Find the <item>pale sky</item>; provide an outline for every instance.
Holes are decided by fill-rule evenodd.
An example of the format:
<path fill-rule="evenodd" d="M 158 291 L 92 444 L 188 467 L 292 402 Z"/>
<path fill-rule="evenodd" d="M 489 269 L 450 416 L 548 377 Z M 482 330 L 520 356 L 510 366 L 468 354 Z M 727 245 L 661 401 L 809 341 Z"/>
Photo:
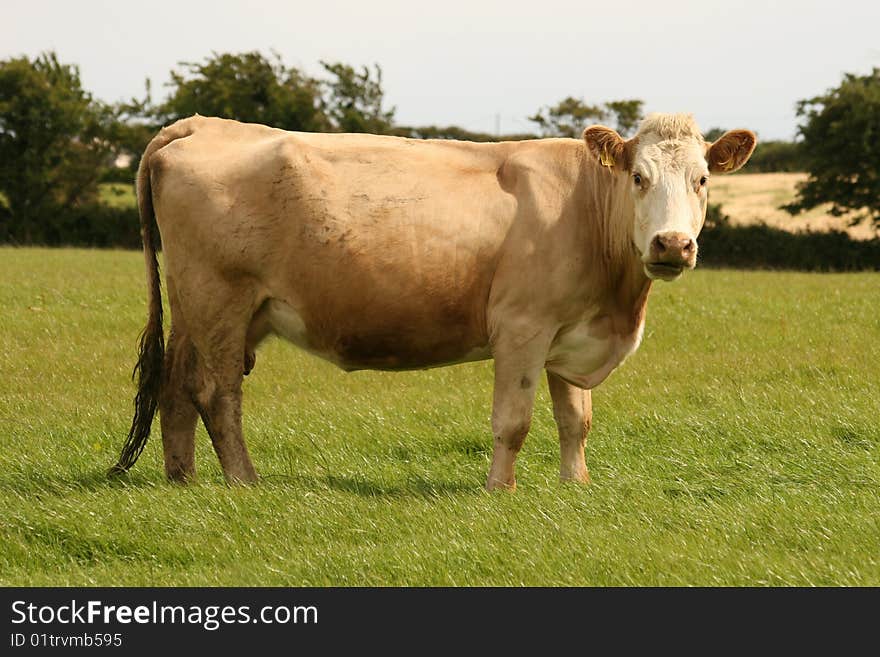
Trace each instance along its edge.
<path fill-rule="evenodd" d="M 571 94 L 595 103 L 635 97 L 644 100 L 646 111 L 692 111 L 703 130 L 716 126 L 753 128 L 764 139 L 793 138 L 796 126 L 795 103 L 837 84 L 845 71 L 863 74 L 880 65 L 880 2 L 785 0 L 774 1 L 608 0 L 603 2 L 443 0 L 424 3 L 398 0 L 212 1 L 1 0 L 0 58 L 36 53 L 54 48 L 63 62 L 79 64 L 85 87 L 102 100 L 113 101 L 143 94 L 144 78 L 152 78 L 155 99 L 165 97 L 168 72 L 181 60 L 201 60 L 212 52 L 278 51 L 285 62 L 317 75 L 321 58 L 356 65 L 378 63 L 383 67 L 387 104 L 397 106 L 396 122 L 409 125 L 454 124 L 473 130 L 494 132 L 499 114 L 502 133 L 535 130 L 525 117 Z"/>

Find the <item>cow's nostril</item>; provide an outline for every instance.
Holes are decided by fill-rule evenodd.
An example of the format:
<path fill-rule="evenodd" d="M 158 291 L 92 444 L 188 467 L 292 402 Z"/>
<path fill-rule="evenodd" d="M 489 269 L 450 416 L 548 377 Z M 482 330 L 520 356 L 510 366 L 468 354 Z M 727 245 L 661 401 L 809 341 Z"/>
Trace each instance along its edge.
<path fill-rule="evenodd" d="M 659 255 L 666 251 L 666 244 L 663 239 L 659 236 L 655 236 L 653 240 L 653 246 Z"/>
<path fill-rule="evenodd" d="M 689 254 L 693 252 L 694 248 L 694 241 L 691 239 L 686 239 L 683 244 L 682 249 L 683 254 Z"/>

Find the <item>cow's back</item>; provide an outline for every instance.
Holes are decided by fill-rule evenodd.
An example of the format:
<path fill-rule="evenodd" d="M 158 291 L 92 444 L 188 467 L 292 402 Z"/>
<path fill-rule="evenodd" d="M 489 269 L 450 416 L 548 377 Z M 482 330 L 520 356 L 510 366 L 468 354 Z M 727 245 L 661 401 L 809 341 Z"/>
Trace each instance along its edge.
<path fill-rule="evenodd" d="M 517 201 L 499 178 L 511 144 L 478 145 L 459 142 L 422 141 L 380 136 L 294 133 L 230 121 L 193 117 L 186 137 L 175 141 L 154 156 L 156 209 L 170 274 L 187 276 L 186 269 L 207 267 L 221 277 L 253 279 L 263 301 L 289 309 L 304 326 L 303 345 L 347 368 L 406 369 L 487 357 L 486 307 L 496 263 L 517 213 Z"/>

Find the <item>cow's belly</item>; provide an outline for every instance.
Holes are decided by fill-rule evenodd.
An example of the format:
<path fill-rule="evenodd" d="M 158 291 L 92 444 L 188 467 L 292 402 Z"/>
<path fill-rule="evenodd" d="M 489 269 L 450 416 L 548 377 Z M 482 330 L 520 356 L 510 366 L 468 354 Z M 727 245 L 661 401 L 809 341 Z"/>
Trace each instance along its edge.
<path fill-rule="evenodd" d="M 322 358 L 332 362 L 347 371 L 366 369 L 391 370 L 405 370 L 429 368 L 487 359 L 491 357 L 489 345 L 477 345 L 465 340 L 449 339 L 450 332 L 403 330 L 391 326 L 369 329 L 360 324 L 353 330 L 348 322 L 340 322 L 338 326 L 324 326 L 320 332 L 308 325 L 307 313 L 299 311 L 291 304 L 279 299 L 270 299 L 265 305 L 265 319 L 269 331 Z"/>
<path fill-rule="evenodd" d="M 611 322 L 607 318 L 582 323 L 560 334 L 551 346 L 546 365 L 547 369 L 573 385 L 586 389 L 591 389 L 598 385 L 639 346 L 643 334 L 644 324 L 643 322 L 634 333 L 622 335 L 610 330 Z"/>

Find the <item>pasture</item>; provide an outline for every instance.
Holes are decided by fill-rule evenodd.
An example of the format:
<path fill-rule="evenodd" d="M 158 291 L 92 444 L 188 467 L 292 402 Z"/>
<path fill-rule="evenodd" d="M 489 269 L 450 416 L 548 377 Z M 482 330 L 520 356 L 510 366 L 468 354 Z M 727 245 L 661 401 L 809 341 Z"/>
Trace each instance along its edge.
<path fill-rule="evenodd" d="M 594 426 L 586 450 L 592 485 L 558 484 L 558 445 L 545 381 L 539 391 L 531 433 L 518 460 L 518 492 L 487 494 L 482 489 L 490 458 L 491 362 L 409 373 L 342 372 L 284 343 L 271 340 L 258 351 L 255 371 L 245 380 L 245 434 L 262 483 L 254 488 L 227 488 L 203 428 L 197 434 L 198 483 L 184 487 L 164 482 L 158 424 L 138 465 L 121 481 L 105 478 L 129 427 L 136 339 L 145 319 L 143 258 L 135 251 L 0 249 L 0 585 L 880 585 L 880 334 L 878 274 L 812 274 L 699 270 L 672 284 L 656 284 L 650 300 L 642 348 L 594 392 Z"/>

